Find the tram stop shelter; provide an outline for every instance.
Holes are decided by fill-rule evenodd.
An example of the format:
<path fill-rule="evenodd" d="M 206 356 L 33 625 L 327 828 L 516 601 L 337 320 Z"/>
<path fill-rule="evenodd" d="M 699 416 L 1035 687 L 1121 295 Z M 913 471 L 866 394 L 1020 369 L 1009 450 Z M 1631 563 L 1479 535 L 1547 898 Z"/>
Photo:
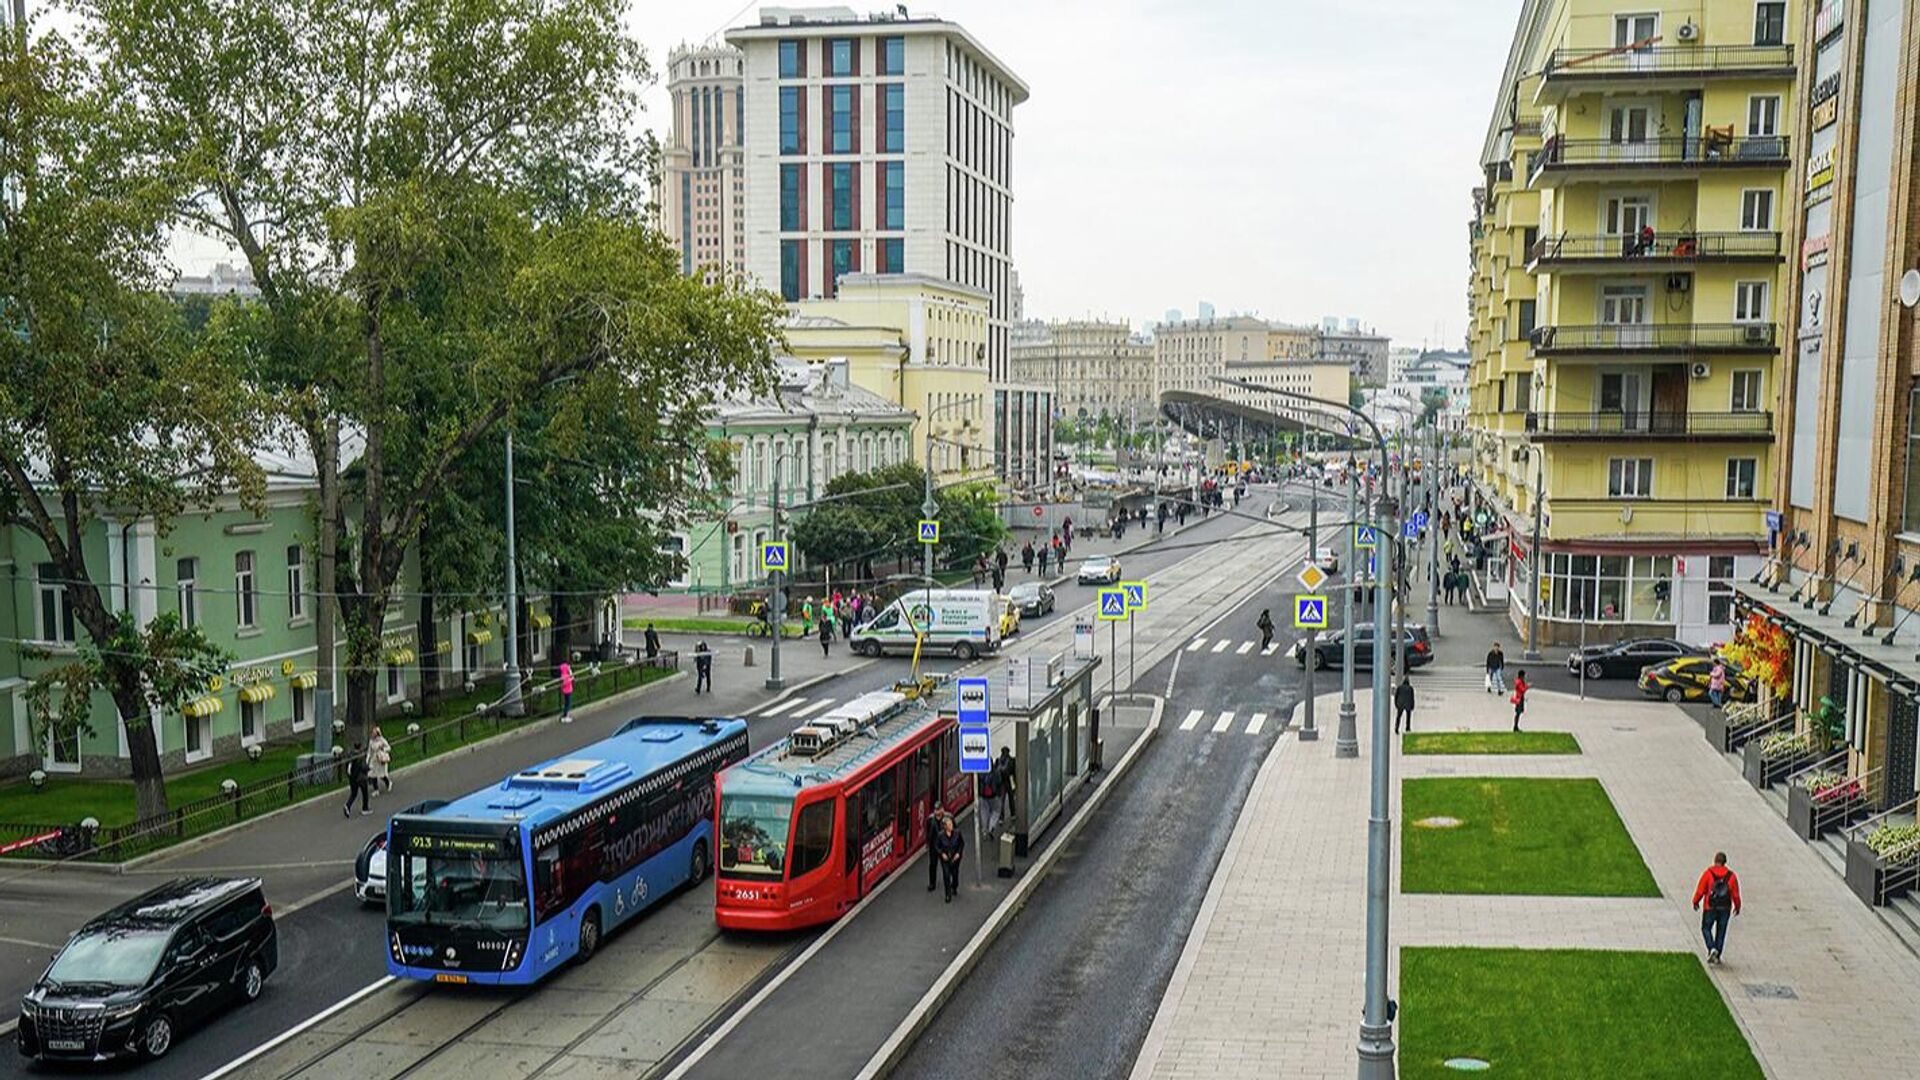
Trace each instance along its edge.
<path fill-rule="evenodd" d="M 991 753 L 997 758 L 1001 747 L 1011 748 L 1015 758 L 1014 803 L 1002 830 L 1013 833 L 1016 856 L 1027 857 L 1032 841 L 1054 823 L 1068 802 L 1101 763 L 1094 673 L 1102 662 L 1099 657 L 1079 658 L 1070 651 L 1050 656 L 1027 655 L 1007 658 L 988 674 L 992 740 Z"/>

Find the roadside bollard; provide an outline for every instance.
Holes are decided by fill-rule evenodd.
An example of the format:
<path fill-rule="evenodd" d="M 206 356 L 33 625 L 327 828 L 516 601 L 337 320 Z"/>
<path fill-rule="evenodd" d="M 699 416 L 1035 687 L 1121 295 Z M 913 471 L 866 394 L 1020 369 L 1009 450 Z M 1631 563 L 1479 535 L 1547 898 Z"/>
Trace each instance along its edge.
<path fill-rule="evenodd" d="M 744 667 L 751 668 L 755 666 L 755 649 L 753 645 L 747 644 L 744 650 Z"/>

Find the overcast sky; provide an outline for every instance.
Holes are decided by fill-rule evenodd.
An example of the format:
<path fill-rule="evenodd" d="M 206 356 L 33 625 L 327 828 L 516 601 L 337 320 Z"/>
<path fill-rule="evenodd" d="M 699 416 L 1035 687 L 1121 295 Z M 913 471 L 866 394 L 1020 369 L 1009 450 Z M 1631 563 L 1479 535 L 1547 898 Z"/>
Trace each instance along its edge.
<path fill-rule="evenodd" d="M 1177 307 L 1192 317 L 1199 302 L 1304 323 L 1326 315 L 1354 316 L 1401 341 L 1458 347 L 1465 331 L 1469 191 L 1478 179 L 1476 162 L 1520 4 L 1513 0 L 942 0 L 908 8 L 960 23 L 1028 83 L 1032 97 L 1015 110 L 1013 253 L 1030 317 L 1110 316 L 1141 324 Z M 754 21 L 759 5 L 730 0 L 637 0 L 633 27 L 661 75 L 649 97 L 650 127 L 666 123 L 664 68 L 667 50 Z M 855 11 L 888 10 L 890 3 L 854 0 Z"/>

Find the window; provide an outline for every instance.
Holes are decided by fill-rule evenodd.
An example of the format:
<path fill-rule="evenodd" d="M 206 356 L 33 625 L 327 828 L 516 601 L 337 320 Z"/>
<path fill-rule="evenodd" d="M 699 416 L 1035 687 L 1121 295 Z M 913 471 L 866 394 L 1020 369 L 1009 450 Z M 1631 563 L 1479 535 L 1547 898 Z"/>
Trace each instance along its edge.
<path fill-rule="evenodd" d="M 827 40 L 827 75 L 831 77 L 850 76 L 856 74 L 856 43 L 853 39 L 838 38 Z"/>
<path fill-rule="evenodd" d="M 304 553 L 301 545 L 289 545 L 286 550 L 287 573 L 288 612 L 290 621 L 304 617 Z"/>
<path fill-rule="evenodd" d="M 1770 319 L 1770 311 L 1768 300 L 1768 283 L 1764 281 L 1744 281 L 1735 283 L 1734 321 L 1739 322 L 1764 322 Z"/>
<path fill-rule="evenodd" d="M 791 302 L 802 298 L 802 241 L 792 240 L 781 240 L 780 245 L 780 287 L 783 300 Z"/>
<path fill-rule="evenodd" d="M 879 151 L 885 153 L 904 153 L 904 86 L 900 84 L 886 84 L 879 88 L 882 112 L 882 120 Z"/>
<path fill-rule="evenodd" d="M 1652 495 L 1653 458 L 1615 458 L 1609 460 L 1609 496 L 1616 498 L 1646 498 Z"/>
<path fill-rule="evenodd" d="M 261 741 L 261 713 L 263 706 L 257 703 L 248 702 L 243 700 L 240 704 L 241 727 L 240 732 L 242 744 Z"/>
<path fill-rule="evenodd" d="M 784 155 L 803 153 L 804 148 L 802 133 L 802 87 L 781 87 L 779 91 L 779 152 Z"/>
<path fill-rule="evenodd" d="M 197 596 L 197 558 L 181 558 L 176 563 L 176 588 L 180 621 L 183 627 L 189 628 L 198 625 Z"/>
<path fill-rule="evenodd" d="M 1763 383 L 1763 371 L 1758 369 L 1737 370 L 1732 373 L 1732 385 L 1731 410 L 1735 412 L 1761 412 L 1761 398 Z"/>
<path fill-rule="evenodd" d="M 309 697 L 312 691 L 295 687 L 290 690 L 291 718 L 291 726 L 294 731 L 311 730 L 313 722 Z"/>
<path fill-rule="evenodd" d="M 783 40 L 778 43 L 778 62 L 779 78 L 799 78 L 805 75 L 804 55 L 802 42 L 795 40 Z"/>
<path fill-rule="evenodd" d="M 797 164 L 782 164 L 780 168 L 780 228 L 784 231 L 800 231 L 804 229 L 803 210 L 803 188 L 804 166 Z"/>
<path fill-rule="evenodd" d="M 1773 211 L 1774 193 L 1769 189 L 1751 189 L 1743 192 L 1742 205 L 1741 228 L 1746 231 L 1771 231 L 1773 227 L 1772 215 Z"/>
<path fill-rule="evenodd" d="M 1770 137 L 1778 134 L 1778 127 L 1781 99 L 1778 95 L 1757 95 L 1749 98 L 1749 108 L 1747 134 L 1752 137 Z"/>
<path fill-rule="evenodd" d="M 832 849 L 834 814 L 834 800 L 828 799 L 811 803 L 801 808 L 794 826 L 791 856 L 788 862 L 788 879 L 794 880 L 824 865 Z"/>
<path fill-rule="evenodd" d="M 254 553 L 250 551 L 242 551 L 235 555 L 235 589 L 237 626 L 243 629 L 255 627 L 257 621 L 257 596 L 255 588 L 255 576 Z"/>
<path fill-rule="evenodd" d="M 829 131 L 828 152 L 834 154 L 852 153 L 856 150 L 854 130 L 854 102 L 855 88 L 851 86 L 835 86 L 828 89 L 828 109 Z"/>
<path fill-rule="evenodd" d="M 404 671 L 399 665 L 389 664 L 386 669 L 386 679 L 387 701 L 392 702 L 401 700 L 405 695 Z"/>
<path fill-rule="evenodd" d="M 1658 30 L 1658 16 L 1654 14 L 1624 14 L 1615 16 L 1614 46 L 1618 48 L 1637 47 L 1637 51 L 1651 48 L 1651 39 L 1656 37 Z"/>
<path fill-rule="evenodd" d="M 904 37 L 888 37 L 879 40 L 879 75 L 904 75 Z"/>
<path fill-rule="evenodd" d="M 1521 257 L 1522 261 L 1530 261 L 1534 250 L 1538 243 L 1539 237 L 1539 227 L 1528 227 L 1523 230 L 1522 239 L 1523 244 Z"/>
<path fill-rule="evenodd" d="M 185 753 L 186 760 L 190 762 L 205 759 L 211 755 L 211 717 L 184 717 Z"/>
<path fill-rule="evenodd" d="M 1537 310 L 1537 300 L 1520 300 L 1516 304 L 1515 334 L 1513 340 L 1530 340 L 1536 326 Z"/>
<path fill-rule="evenodd" d="M 903 186 L 904 162 L 886 162 L 880 166 L 883 194 L 883 206 L 881 228 L 891 230 L 904 229 L 904 191 Z"/>
<path fill-rule="evenodd" d="M 80 742 L 80 729 L 74 724 L 59 724 L 50 726 L 46 734 L 46 744 L 43 765 L 48 771 L 77 771 L 81 765 Z"/>
<path fill-rule="evenodd" d="M 841 231 L 858 228 L 854 213 L 854 197 L 853 190 L 855 165 L 847 163 L 829 165 L 829 211 L 827 229 Z"/>
<path fill-rule="evenodd" d="M 1908 433 L 1906 439 L 1906 472 L 1902 521 L 1902 532 L 1920 533 L 1920 385 L 1915 385 L 1909 392 Z"/>
<path fill-rule="evenodd" d="M 1786 16 L 1786 0 L 1760 0 L 1756 5 L 1753 43 L 1757 46 L 1784 45 Z"/>
<path fill-rule="evenodd" d="M 1709 598 L 1709 623 L 1723 625 L 1731 622 L 1733 592 L 1732 579 L 1735 573 L 1735 559 L 1731 556 L 1711 556 L 1709 560 L 1707 589 Z"/>
<path fill-rule="evenodd" d="M 54 563 L 39 563 L 36 569 L 38 604 L 38 622 L 36 636 L 37 640 L 70 644 L 75 641 L 74 620 L 60 573 Z"/>
<path fill-rule="evenodd" d="M 1531 391 L 1532 373 L 1528 372 L 1515 374 L 1514 381 L 1515 390 L 1514 394 L 1516 411 L 1524 413 L 1531 411 Z"/>
<path fill-rule="evenodd" d="M 883 239 L 878 242 L 878 255 L 880 262 L 878 273 L 905 273 L 904 258 L 904 240 L 896 238 L 891 239 Z"/>
<path fill-rule="evenodd" d="M 1726 499 L 1753 499 L 1755 491 L 1757 460 L 1752 458 L 1732 458 L 1727 460 L 1726 477 Z"/>

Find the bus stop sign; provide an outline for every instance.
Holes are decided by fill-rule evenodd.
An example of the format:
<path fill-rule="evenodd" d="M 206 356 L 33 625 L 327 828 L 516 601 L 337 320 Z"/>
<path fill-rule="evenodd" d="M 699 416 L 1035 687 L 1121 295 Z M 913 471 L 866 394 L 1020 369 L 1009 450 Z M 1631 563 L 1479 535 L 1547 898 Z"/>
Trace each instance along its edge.
<path fill-rule="evenodd" d="M 988 680 L 984 678 L 964 678 L 957 681 L 957 705 L 956 710 L 960 743 L 960 768 L 963 773 L 986 773 L 991 769 L 990 739 L 990 711 L 988 701 Z"/>

